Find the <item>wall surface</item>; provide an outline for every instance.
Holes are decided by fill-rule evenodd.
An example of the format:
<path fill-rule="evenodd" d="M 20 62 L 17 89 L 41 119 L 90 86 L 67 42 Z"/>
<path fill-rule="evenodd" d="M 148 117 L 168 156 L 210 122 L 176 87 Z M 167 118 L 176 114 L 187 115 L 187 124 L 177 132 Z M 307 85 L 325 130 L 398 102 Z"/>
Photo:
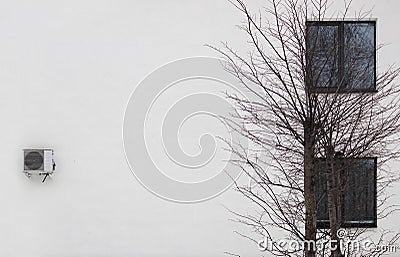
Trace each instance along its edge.
<path fill-rule="evenodd" d="M 181 1 L 75 0 L 67 1 L 33 0 L 0 1 L 0 96 L 1 137 L 0 224 L 0 256 L 36 257 L 111 256 L 225 256 L 224 251 L 234 252 L 246 256 L 258 256 L 256 245 L 236 235 L 233 230 L 244 230 L 228 220 L 231 216 L 223 206 L 251 211 L 251 206 L 231 190 L 214 199 L 196 204 L 179 204 L 160 199 L 147 191 L 134 177 L 125 158 L 122 140 L 122 128 L 124 111 L 130 95 L 140 81 L 159 66 L 177 59 L 194 56 L 218 56 L 203 44 L 219 45 L 219 41 L 229 42 L 240 49 L 246 46 L 246 40 L 235 26 L 244 19 L 226 0 Z M 378 41 L 390 44 L 379 54 L 379 65 L 383 68 L 392 63 L 400 63 L 400 37 L 396 27 L 400 6 L 397 0 L 365 1 L 354 1 L 354 9 L 375 7 L 373 13 L 378 19 Z M 49 147 L 55 150 L 57 173 L 43 185 L 40 180 L 28 180 L 22 173 L 22 148 Z M 399 229 L 399 220 L 389 220 L 379 224 L 392 224 L 392 229 Z M 257 8 L 263 6 L 260 1 L 252 4 Z"/>

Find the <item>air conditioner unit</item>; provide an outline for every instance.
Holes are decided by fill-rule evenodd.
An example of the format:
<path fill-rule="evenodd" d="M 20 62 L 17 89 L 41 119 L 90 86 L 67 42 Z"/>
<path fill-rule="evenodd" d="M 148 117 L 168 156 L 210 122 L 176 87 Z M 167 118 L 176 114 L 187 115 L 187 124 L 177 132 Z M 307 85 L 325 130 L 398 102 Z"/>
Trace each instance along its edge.
<path fill-rule="evenodd" d="M 32 175 L 50 175 L 55 171 L 54 153 L 52 149 L 23 149 L 24 157 L 24 173 L 29 177 Z"/>

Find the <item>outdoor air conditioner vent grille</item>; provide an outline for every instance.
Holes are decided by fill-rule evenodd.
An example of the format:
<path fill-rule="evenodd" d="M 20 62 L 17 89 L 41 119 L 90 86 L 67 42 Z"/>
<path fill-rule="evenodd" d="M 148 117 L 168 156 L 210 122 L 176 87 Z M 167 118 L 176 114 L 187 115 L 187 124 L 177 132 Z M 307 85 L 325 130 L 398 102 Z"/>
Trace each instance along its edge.
<path fill-rule="evenodd" d="M 24 169 L 27 170 L 43 170 L 44 158 L 44 151 L 42 150 L 31 150 L 33 151 L 28 151 L 24 153 Z"/>

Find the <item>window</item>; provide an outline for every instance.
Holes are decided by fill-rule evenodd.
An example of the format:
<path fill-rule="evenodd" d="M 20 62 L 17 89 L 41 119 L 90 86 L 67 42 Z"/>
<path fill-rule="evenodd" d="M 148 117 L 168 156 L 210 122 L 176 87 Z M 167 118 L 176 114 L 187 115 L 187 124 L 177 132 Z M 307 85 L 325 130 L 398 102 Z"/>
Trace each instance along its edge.
<path fill-rule="evenodd" d="M 307 29 L 306 51 L 307 71 L 306 83 L 308 88 L 317 93 L 328 92 L 326 93 L 343 92 L 376 92 L 376 21 L 307 21 L 306 25 Z"/>
<path fill-rule="evenodd" d="M 341 183 L 339 189 L 342 204 L 341 208 L 343 224 L 340 226 L 345 228 L 356 227 L 377 227 L 377 213 L 376 209 L 377 203 L 376 201 L 377 197 L 376 185 L 377 181 L 377 158 L 354 158 L 350 159 L 342 158 L 334 158 L 334 168 L 339 174 Z M 316 179 L 315 188 L 315 192 L 317 207 L 317 228 L 330 228 L 328 211 L 326 167 L 326 163 L 325 159 L 320 158 L 315 160 Z"/>

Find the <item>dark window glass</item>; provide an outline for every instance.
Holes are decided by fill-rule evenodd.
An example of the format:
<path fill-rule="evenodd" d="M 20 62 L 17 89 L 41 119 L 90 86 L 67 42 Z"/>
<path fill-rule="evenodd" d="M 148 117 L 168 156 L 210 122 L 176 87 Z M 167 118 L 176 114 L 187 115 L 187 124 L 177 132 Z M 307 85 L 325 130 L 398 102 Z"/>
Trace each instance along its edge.
<path fill-rule="evenodd" d="M 377 162 L 376 158 L 354 158 L 352 159 L 338 158 L 334 160 L 334 169 L 340 177 L 339 190 L 341 196 L 342 207 L 341 205 L 343 223 L 341 227 L 376 227 L 377 214 L 376 209 L 376 176 Z M 329 220 L 327 190 L 326 162 L 325 159 L 315 159 L 315 170 L 316 174 L 315 193 L 317 205 L 317 228 L 329 228 Z"/>
<path fill-rule="evenodd" d="M 375 73 L 376 66 L 375 61 L 376 48 L 375 33 L 375 21 L 359 21 L 355 22 L 347 21 L 309 21 L 307 24 L 307 49 L 306 53 L 307 67 L 307 86 L 317 92 L 356 92 L 375 91 L 376 74 Z"/>
<path fill-rule="evenodd" d="M 317 83 L 318 87 L 335 87 L 338 82 L 338 41 L 337 43 L 338 35 L 338 26 L 313 26 L 309 28 L 310 43 L 313 47 L 310 53 L 313 57 L 311 64 L 312 75 L 314 79 Z"/>
<path fill-rule="evenodd" d="M 352 23 L 344 24 L 344 78 L 346 87 L 354 89 L 363 89 L 374 88 L 375 78 L 375 28 L 374 24 Z"/>

